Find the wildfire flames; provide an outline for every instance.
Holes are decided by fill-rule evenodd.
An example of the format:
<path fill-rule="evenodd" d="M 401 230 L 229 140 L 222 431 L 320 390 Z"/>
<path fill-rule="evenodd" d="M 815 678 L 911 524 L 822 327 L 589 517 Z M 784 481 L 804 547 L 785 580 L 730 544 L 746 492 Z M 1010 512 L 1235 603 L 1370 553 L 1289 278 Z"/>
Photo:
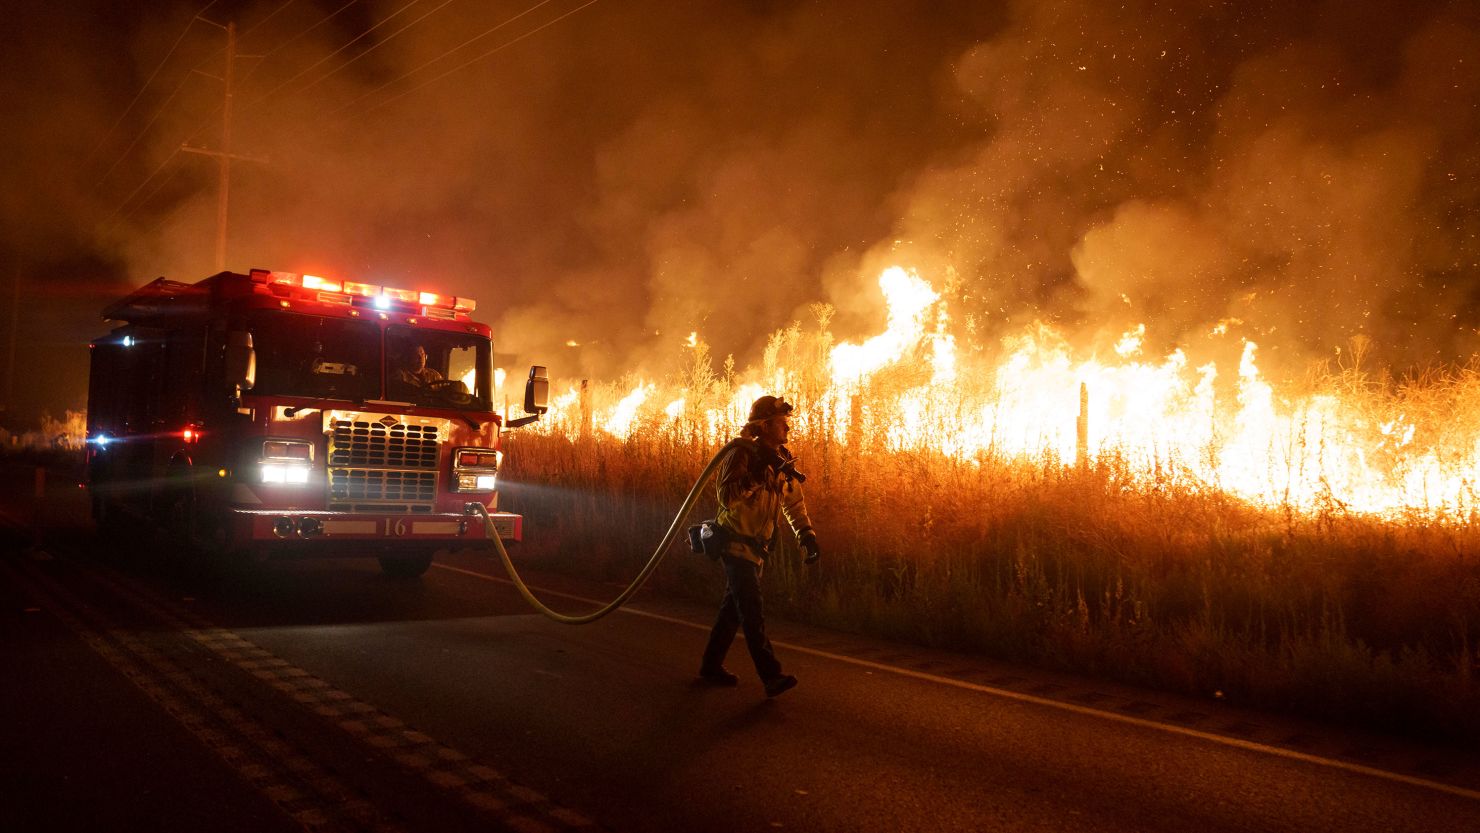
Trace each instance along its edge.
<path fill-rule="evenodd" d="M 714 443 L 735 433 L 755 396 L 782 393 L 799 404 L 793 419 L 798 435 L 879 451 L 936 453 L 973 464 L 993 459 L 1044 465 L 1115 465 L 1144 487 L 1166 484 L 1217 489 L 1259 505 L 1309 513 L 1336 507 L 1350 512 L 1462 520 L 1475 510 L 1474 480 L 1480 471 L 1480 431 L 1463 430 L 1452 415 L 1408 415 L 1415 398 L 1331 383 L 1299 394 L 1278 389 L 1260 374 L 1258 345 L 1243 339 L 1236 367 L 1194 362 L 1182 348 L 1155 360 L 1143 356 L 1145 324 L 1126 332 L 1103 357 L 1075 350 L 1061 331 L 1042 325 L 1004 340 L 991 359 L 984 350 L 963 355 L 949 329 L 949 305 L 930 283 L 902 267 L 890 267 L 878 279 L 888 312 L 885 331 L 863 341 L 832 344 L 824 326 L 821 334 L 803 334 L 798 326 L 775 333 L 760 368 L 724 382 L 708 374 L 708 350 L 696 333 L 683 342 L 697 371 L 669 384 L 641 379 L 629 388 L 596 387 L 585 401 L 576 385 L 554 398 L 544 429 L 575 434 L 591 429 L 624 439 L 637 430 L 667 429 Z M 1468 388 L 1468 376 L 1445 386 L 1443 401 L 1460 411 Z M 1225 323 L 1208 338 L 1232 338 Z"/>

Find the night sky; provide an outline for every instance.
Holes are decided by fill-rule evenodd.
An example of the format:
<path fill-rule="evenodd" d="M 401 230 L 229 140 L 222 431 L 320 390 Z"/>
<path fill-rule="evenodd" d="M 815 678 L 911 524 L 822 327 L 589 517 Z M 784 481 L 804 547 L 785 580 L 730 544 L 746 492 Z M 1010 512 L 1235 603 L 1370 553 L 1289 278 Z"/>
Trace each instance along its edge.
<path fill-rule="evenodd" d="M 743 365 L 755 360 L 767 334 L 829 301 L 842 337 L 878 330 L 877 272 L 898 262 L 948 291 L 962 334 L 985 345 L 1038 318 L 1062 325 L 1088 345 L 1144 320 L 1152 350 L 1164 350 L 1225 321 L 1291 371 L 1364 335 L 1376 360 L 1398 368 L 1467 361 L 1480 345 L 1480 4 L 1468 3 L 1054 2 L 959 3 L 385 0 L 215 2 L 202 17 L 240 29 L 232 151 L 263 159 L 234 165 L 227 269 L 272 268 L 473 296 L 512 367 L 540 360 L 559 376 L 661 373 L 691 330 Z M 191 18 L 205 4 L 79 2 L 8 7 L 0 41 L 5 187 L 0 200 L 0 322 L 8 331 L 15 281 L 20 298 L 12 396 L 5 419 L 14 425 L 84 404 L 88 339 L 104 331 L 97 313 L 109 299 L 159 275 L 192 282 L 213 272 L 217 166 L 179 146 L 219 146 L 225 31 Z"/>

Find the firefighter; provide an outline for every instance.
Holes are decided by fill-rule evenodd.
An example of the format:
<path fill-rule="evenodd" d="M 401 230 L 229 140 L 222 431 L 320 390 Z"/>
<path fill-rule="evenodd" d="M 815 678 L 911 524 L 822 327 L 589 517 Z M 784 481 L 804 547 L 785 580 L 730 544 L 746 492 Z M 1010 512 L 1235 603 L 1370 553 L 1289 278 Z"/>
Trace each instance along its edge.
<path fill-rule="evenodd" d="M 404 367 L 397 370 L 395 380 L 402 384 L 417 387 L 424 387 L 432 383 L 443 380 L 443 376 L 437 370 L 426 367 L 427 359 L 427 354 L 425 350 L 419 343 L 406 350 Z"/>
<path fill-rule="evenodd" d="M 766 559 L 778 538 L 778 515 L 784 515 L 805 554 L 805 563 L 815 563 L 821 554 L 804 503 L 800 482 L 806 478 L 794 470 L 795 459 L 784 445 L 790 432 L 789 415 L 794 408 L 781 397 L 763 396 L 754 402 L 740 438 L 730 443 L 727 455 L 720 463 L 717 488 L 720 507 L 716 521 L 719 540 L 714 542 L 727 579 L 726 591 L 701 662 L 700 679 L 713 685 L 737 686 L 739 678 L 722 665 L 738 628 L 743 631 L 748 650 L 769 697 L 774 697 L 796 686 L 796 677 L 783 673 L 766 634 L 759 582 Z"/>

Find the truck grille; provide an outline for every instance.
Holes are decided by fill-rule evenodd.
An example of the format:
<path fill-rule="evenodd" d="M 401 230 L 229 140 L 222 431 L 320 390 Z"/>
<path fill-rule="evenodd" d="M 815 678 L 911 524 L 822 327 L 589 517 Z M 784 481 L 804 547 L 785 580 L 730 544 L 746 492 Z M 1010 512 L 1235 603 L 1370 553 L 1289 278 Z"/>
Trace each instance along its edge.
<path fill-rule="evenodd" d="M 435 470 L 437 466 L 438 430 L 436 426 L 425 425 L 406 425 L 396 421 L 388 425 L 380 422 L 338 420 L 333 425 L 330 439 L 329 466 L 358 466 L 382 468 L 426 469 Z"/>
<path fill-rule="evenodd" d="M 379 421 L 336 420 L 331 427 L 328 451 L 329 485 L 329 509 L 335 511 L 429 513 L 434 511 L 438 476 L 438 427 L 433 425 L 407 425 L 389 416 Z"/>

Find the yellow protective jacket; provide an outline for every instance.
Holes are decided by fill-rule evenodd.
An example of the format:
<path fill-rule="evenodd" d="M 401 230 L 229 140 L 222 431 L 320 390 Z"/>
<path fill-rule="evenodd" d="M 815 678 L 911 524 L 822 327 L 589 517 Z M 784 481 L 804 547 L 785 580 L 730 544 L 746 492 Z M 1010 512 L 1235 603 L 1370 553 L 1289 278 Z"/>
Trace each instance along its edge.
<path fill-rule="evenodd" d="M 721 462 L 716 483 L 719 506 L 717 522 L 731 537 L 723 553 L 762 565 L 777 531 L 777 514 L 783 514 L 797 537 L 812 528 L 800 484 L 765 464 L 757 440 L 738 439 L 731 442 L 728 454 Z M 784 446 L 776 450 L 784 461 L 793 458 Z"/>

